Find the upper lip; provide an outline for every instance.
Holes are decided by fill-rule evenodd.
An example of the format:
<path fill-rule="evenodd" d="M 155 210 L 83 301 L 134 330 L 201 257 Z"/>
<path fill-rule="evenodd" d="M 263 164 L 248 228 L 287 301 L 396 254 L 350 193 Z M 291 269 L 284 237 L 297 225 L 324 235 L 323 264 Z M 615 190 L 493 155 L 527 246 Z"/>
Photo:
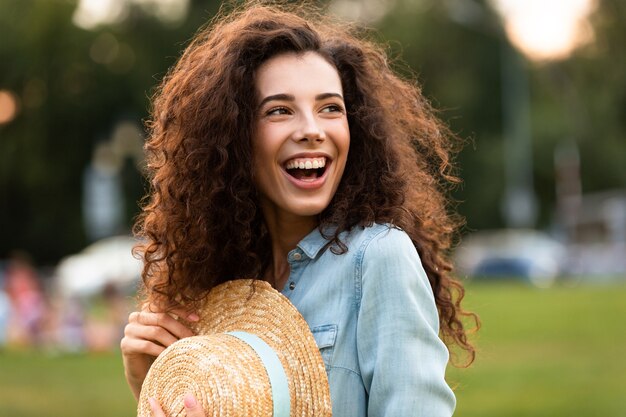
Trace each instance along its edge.
<path fill-rule="evenodd" d="M 293 159 L 304 158 L 318 158 L 322 157 L 326 158 L 328 162 L 332 161 L 332 158 L 327 153 L 321 152 L 303 152 L 296 154 L 292 155 L 287 158 L 286 158 L 281 162 L 281 166 L 285 166 L 285 164 L 289 161 Z"/>

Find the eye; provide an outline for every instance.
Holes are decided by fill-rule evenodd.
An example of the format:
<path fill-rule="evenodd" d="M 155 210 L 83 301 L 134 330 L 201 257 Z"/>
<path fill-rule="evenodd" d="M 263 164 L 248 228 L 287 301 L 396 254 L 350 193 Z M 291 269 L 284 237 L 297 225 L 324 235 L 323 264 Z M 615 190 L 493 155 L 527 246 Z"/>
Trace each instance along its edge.
<path fill-rule="evenodd" d="M 331 104 L 329 105 L 324 107 L 321 111 L 321 112 L 326 113 L 343 113 L 344 110 L 342 106 L 335 104 Z"/>
<path fill-rule="evenodd" d="M 267 117 L 268 116 L 277 115 L 285 115 L 290 114 L 290 112 L 288 108 L 284 107 L 274 107 L 266 112 Z"/>

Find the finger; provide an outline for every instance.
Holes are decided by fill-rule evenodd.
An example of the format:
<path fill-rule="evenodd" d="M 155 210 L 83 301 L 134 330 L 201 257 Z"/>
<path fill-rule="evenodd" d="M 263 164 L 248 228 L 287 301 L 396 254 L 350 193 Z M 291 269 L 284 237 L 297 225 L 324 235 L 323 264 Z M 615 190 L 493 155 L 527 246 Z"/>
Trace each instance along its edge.
<path fill-rule="evenodd" d="M 165 413 L 163 411 L 158 403 L 155 398 L 151 397 L 148 400 L 152 413 L 152 417 L 166 417 Z"/>
<path fill-rule="evenodd" d="M 202 408 L 195 398 L 191 393 L 187 393 L 184 397 L 183 401 L 187 417 L 205 417 L 205 414 Z"/>
<path fill-rule="evenodd" d="M 176 309 L 178 310 L 173 310 L 171 313 L 190 322 L 195 322 L 199 321 L 200 317 L 195 313 L 191 312 L 191 314 L 189 311 L 181 309 Z"/>
<path fill-rule="evenodd" d="M 166 347 L 180 339 L 161 327 L 143 325 L 139 324 L 133 323 L 126 326 L 124 332 L 125 336 L 134 339 L 141 339 L 156 342 Z"/>
<path fill-rule="evenodd" d="M 200 317 L 194 312 L 190 312 L 189 310 L 180 308 L 169 311 L 170 316 L 171 315 L 176 319 L 181 318 L 187 321 L 191 322 L 195 322 L 199 321 Z M 152 313 L 159 313 L 163 312 L 163 311 L 151 304 L 146 304 L 142 309 L 142 311 Z"/>
<path fill-rule="evenodd" d="M 165 349 L 165 347 L 150 341 L 125 337 L 120 343 L 121 349 L 124 355 L 130 355 L 143 354 L 156 357 L 162 353 Z"/>
<path fill-rule="evenodd" d="M 136 321 L 136 322 L 147 326 L 155 326 L 162 327 L 178 338 L 181 338 L 193 336 L 194 334 L 189 328 L 173 318 L 168 314 L 162 313 L 137 312 L 139 313 L 131 318 Z"/>

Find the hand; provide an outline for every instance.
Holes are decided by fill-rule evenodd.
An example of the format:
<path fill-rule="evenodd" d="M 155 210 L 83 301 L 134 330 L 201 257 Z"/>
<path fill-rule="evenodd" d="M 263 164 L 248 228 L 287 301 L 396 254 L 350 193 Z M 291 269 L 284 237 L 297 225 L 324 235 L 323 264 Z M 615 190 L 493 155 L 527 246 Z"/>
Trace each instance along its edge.
<path fill-rule="evenodd" d="M 183 401 L 187 417 L 205 417 L 205 414 L 202 408 L 197 402 L 195 398 L 192 394 L 188 393 L 184 397 Z M 154 398 L 149 398 L 149 402 L 152 412 L 152 417 L 167 417 L 158 403 Z"/>
<path fill-rule="evenodd" d="M 175 319 L 170 314 L 151 312 L 148 307 L 141 311 L 131 313 L 120 344 L 123 357 L 126 379 L 136 399 L 138 399 L 143 382 L 151 365 L 157 356 L 173 343 L 180 339 L 194 335 L 190 329 Z M 173 311 L 178 316 L 185 317 L 187 321 L 194 322 L 199 320 L 199 316 L 183 311 Z"/>

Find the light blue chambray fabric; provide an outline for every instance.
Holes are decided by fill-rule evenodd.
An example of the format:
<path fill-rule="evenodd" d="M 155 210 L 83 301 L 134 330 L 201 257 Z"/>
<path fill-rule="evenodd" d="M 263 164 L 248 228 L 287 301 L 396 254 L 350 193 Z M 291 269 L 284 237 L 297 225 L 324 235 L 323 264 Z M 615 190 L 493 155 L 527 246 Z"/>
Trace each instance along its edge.
<path fill-rule="evenodd" d="M 444 378 L 449 353 L 438 336 L 438 315 L 432 291 L 416 250 L 406 232 L 384 225 L 375 225 L 367 228 L 357 227 L 349 233 L 342 234 L 342 241 L 348 246 L 348 252 L 341 255 L 333 254 L 327 242 L 317 229 L 307 235 L 289 255 L 290 277 L 282 291 L 298 309 L 310 326 L 325 363 L 329 380 L 334 417 L 437 417 L 452 416 L 455 406 L 455 397 Z"/>

